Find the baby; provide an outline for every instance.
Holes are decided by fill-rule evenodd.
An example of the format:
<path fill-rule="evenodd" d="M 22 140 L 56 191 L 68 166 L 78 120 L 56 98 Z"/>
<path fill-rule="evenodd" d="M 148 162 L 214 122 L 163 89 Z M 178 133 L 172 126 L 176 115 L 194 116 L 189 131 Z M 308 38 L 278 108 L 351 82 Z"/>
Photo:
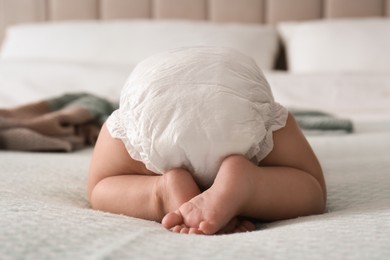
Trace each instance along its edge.
<path fill-rule="evenodd" d="M 121 94 L 119 109 L 112 113 L 102 128 L 91 160 L 88 184 L 88 194 L 92 207 L 96 209 L 161 222 L 164 227 L 174 232 L 196 234 L 215 234 L 251 231 L 256 229 L 252 220 L 271 221 L 323 213 L 326 203 L 326 187 L 320 164 L 292 115 L 282 106 L 274 101 L 270 88 L 261 71 L 252 59 L 232 49 L 209 47 L 192 47 L 173 50 L 153 56 L 138 64 L 130 76 Z"/>

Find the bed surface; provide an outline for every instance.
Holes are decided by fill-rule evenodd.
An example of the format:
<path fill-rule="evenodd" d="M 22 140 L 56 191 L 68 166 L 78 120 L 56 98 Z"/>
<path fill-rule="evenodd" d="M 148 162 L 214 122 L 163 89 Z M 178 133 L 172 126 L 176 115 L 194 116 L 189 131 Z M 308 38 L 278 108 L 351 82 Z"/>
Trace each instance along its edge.
<path fill-rule="evenodd" d="M 180 235 L 165 230 L 159 223 L 91 210 L 86 199 L 86 177 L 91 149 L 69 154 L 47 153 L 0 152 L 0 192 L 0 236 L 2 243 L 0 250 L 0 259 L 142 259 L 147 258 L 170 259 L 202 259 L 206 258 L 221 259 L 306 259 L 309 255 L 311 259 L 386 259 L 390 254 L 388 243 L 390 231 L 390 181 L 389 177 L 390 161 L 390 133 L 367 133 L 338 137 L 313 137 L 309 139 L 323 165 L 328 188 L 328 197 L 327 214 L 306 217 L 271 223 L 259 223 L 257 231 L 239 234 L 212 236 Z"/>
<path fill-rule="evenodd" d="M 271 223 L 258 223 L 258 230 L 254 232 L 219 236 L 202 236 L 173 234 L 157 223 L 123 216 L 100 212 L 90 209 L 86 196 L 86 181 L 91 148 L 72 153 L 33 153 L 0 151 L 0 241 L 0 259 L 141 259 L 145 258 L 172 259 L 201 259 L 206 258 L 223 259 L 387 259 L 390 255 L 388 244 L 390 229 L 390 128 L 389 97 L 381 93 L 389 93 L 390 76 L 377 74 L 315 75 L 293 74 L 282 72 L 266 72 L 267 77 L 273 87 L 275 98 L 291 106 L 299 104 L 303 107 L 314 109 L 327 108 L 339 115 L 353 120 L 356 129 L 354 134 L 326 134 L 308 137 L 323 167 L 328 189 L 327 212 L 322 215 L 306 217 Z M 48 97 L 62 91 L 86 91 L 117 99 L 120 91 L 117 85 L 125 81 L 129 70 L 128 66 L 107 66 L 100 64 L 1 62 L 0 83 L 13 89 L 0 97 L 9 106 Z M 376 88 L 371 97 L 364 95 L 366 87 Z M 310 91 L 321 94 L 311 100 L 306 97 Z M 374 105 L 379 109 L 366 110 Z M 334 98 L 324 98 L 325 93 Z M 42 77 L 41 71 L 49 72 Z M 35 86 L 32 93 L 30 86 Z M 354 86 L 356 91 L 349 91 Z M 361 86 L 356 88 L 357 81 Z"/>
<path fill-rule="evenodd" d="M 354 126 L 353 134 L 327 133 L 306 136 L 322 164 L 328 189 L 327 209 L 324 214 L 268 223 L 257 223 L 257 230 L 253 232 L 214 236 L 180 235 L 166 230 L 158 223 L 92 210 L 87 200 L 86 191 L 87 173 L 92 147 L 70 153 L 0 151 L 0 259 L 263 259 L 374 259 L 383 260 L 390 259 L 390 71 L 355 73 L 291 73 L 284 71 L 266 71 L 265 75 L 270 83 L 276 100 L 289 108 L 320 110 L 352 121 Z M 0 40 L 4 38 L 6 26 L 30 22 L 82 20 L 173 19 L 177 21 L 187 19 L 226 23 L 275 26 L 284 21 L 305 21 L 315 19 L 331 20 L 337 18 L 390 17 L 390 0 L 224 0 L 81 0 L 0 0 Z M 89 92 L 114 101 L 118 100 L 121 88 L 136 64 L 108 63 L 84 61 L 78 62 L 43 59 L 4 59 L 0 57 L 0 107 L 11 107 L 69 92 Z M 23 40 L 21 45 L 10 47 L 23 48 Z"/>
<path fill-rule="evenodd" d="M 0 227 L 0 259 L 120 259 L 147 258 L 170 259 L 174 258 L 197 259 L 209 258 L 218 259 L 297 259 L 355 259 L 385 259 L 389 256 L 388 241 L 390 230 L 390 135 L 389 126 L 390 118 L 388 96 L 381 94 L 389 92 L 389 75 L 369 74 L 292 74 L 285 72 L 265 72 L 273 88 L 276 99 L 290 106 L 299 105 L 310 109 L 327 108 L 354 121 L 356 129 L 354 134 L 326 134 L 307 137 L 323 166 L 328 188 L 327 212 L 322 215 L 306 217 L 271 223 L 258 223 L 258 230 L 254 232 L 219 236 L 189 236 L 171 233 L 158 223 L 91 210 L 86 197 L 86 183 L 88 167 L 92 149 L 87 149 L 72 153 L 33 153 L 0 151 Z M 52 96 L 59 91 L 79 90 L 92 92 L 115 99 L 120 95 L 117 85 L 126 80 L 129 66 L 107 66 L 103 64 L 7 62 L 0 62 L 0 81 L 15 91 L 2 91 L 10 95 L 0 97 L 9 104 L 25 103 L 33 100 Z M 366 87 L 375 87 L 377 91 L 373 93 L 371 98 L 364 95 Z M 310 92 L 327 93 L 331 99 L 318 94 L 316 100 Z M 32 84 L 35 91 L 28 95 L 18 95 L 29 91 Z M 366 110 L 374 105 L 379 109 Z M 41 71 L 49 72 L 42 78 Z"/>

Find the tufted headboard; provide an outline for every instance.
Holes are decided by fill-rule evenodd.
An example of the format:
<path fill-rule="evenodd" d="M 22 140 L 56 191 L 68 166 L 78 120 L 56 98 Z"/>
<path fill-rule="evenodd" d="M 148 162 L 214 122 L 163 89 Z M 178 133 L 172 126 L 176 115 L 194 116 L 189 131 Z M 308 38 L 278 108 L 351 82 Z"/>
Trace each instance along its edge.
<path fill-rule="evenodd" d="M 350 17 L 390 16 L 390 0 L 0 0 L 0 42 L 4 35 L 5 28 L 9 25 L 18 23 L 33 22 L 56 21 L 64 20 L 97 19 L 107 20 L 114 19 L 184 19 L 207 20 L 214 22 L 233 22 L 256 23 L 275 24 L 281 21 L 292 20 L 303 20 L 329 18 Z"/>

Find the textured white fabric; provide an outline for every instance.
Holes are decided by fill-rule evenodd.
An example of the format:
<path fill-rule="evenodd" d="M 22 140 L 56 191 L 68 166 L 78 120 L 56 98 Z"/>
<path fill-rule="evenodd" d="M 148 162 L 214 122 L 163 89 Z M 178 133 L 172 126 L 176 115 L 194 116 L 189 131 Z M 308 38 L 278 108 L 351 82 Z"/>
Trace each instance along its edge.
<path fill-rule="evenodd" d="M 67 93 L 82 92 L 86 92 L 100 96 L 112 101 L 118 102 L 121 89 L 128 76 L 129 71 L 133 70 L 133 66 L 96 63 L 83 63 L 28 61 L 7 61 L 0 59 L 0 107 L 11 107 L 49 98 Z"/>
<path fill-rule="evenodd" d="M 360 132 L 377 131 L 390 132 L 390 74 L 385 72 L 357 73 L 303 73 L 267 72 L 265 75 L 272 89 L 275 99 L 286 107 L 294 109 L 302 109 L 324 111 L 339 117 L 351 119 L 354 125 L 354 132 Z"/>
<path fill-rule="evenodd" d="M 206 187 L 211 185 L 224 158 L 232 154 L 241 154 L 258 162 L 273 149 L 272 132 L 284 126 L 287 118 L 287 110 L 274 101 L 270 88 L 260 69 L 251 58 L 233 49 L 210 47 L 194 47 L 177 49 L 152 56 L 139 64 L 131 74 L 122 91 L 120 101 L 120 107 L 107 121 L 107 127 L 112 136 L 122 140 L 132 158 L 142 161 L 149 170 L 161 174 L 173 168 L 184 167 L 190 171 L 199 184 Z"/>
<path fill-rule="evenodd" d="M 84 62 L 122 63 L 132 65 L 136 64 L 147 57 L 154 54 L 174 48 L 198 45 L 228 47 L 237 49 L 254 58 L 262 69 L 273 69 L 278 49 L 278 37 L 275 27 L 256 24 L 222 24 L 198 21 L 166 20 L 129 20 L 127 21 L 79 21 L 16 25 L 8 28 L 1 52 L 1 58 L 9 60 L 26 60 Z"/>
<path fill-rule="evenodd" d="M 390 71 L 390 19 L 384 18 L 369 18 L 365 19 L 354 19 L 324 20 L 304 22 L 289 22 L 283 23 L 278 27 L 285 44 L 288 61 L 288 67 L 291 72 L 311 72 L 370 71 Z"/>
<path fill-rule="evenodd" d="M 101 212 L 90 209 L 86 197 L 86 183 L 88 167 L 91 154 L 89 150 L 70 154 L 42 153 L 0 152 L 0 259 L 193 259 L 268 259 L 283 260 L 322 259 L 364 260 L 368 259 L 383 260 L 390 259 L 389 237 L 390 231 L 390 133 L 367 133 L 328 137 L 320 136 L 309 139 L 322 164 L 328 187 L 328 201 L 326 214 L 270 223 L 258 224 L 258 231 L 238 234 L 214 236 L 180 235 L 166 230 L 158 223 L 129 217 Z"/>

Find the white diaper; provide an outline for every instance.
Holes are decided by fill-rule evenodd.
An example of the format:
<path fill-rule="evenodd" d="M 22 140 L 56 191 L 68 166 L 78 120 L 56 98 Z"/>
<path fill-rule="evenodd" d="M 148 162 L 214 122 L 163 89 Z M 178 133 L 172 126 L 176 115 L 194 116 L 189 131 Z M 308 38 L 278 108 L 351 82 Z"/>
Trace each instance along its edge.
<path fill-rule="evenodd" d="M 227 155 L 240 154 L 256 162 L 262 160 L 273 148 L 272 132 L 283 127 L 287 118 L 287 110 L 274 101 L 270 88 L 261 71 L 252 59 L 232 49 L 211 47 L 194 47 L 177 49 L 155 55 L 138 64 L 128 79 L 121 93 L 120 106 L 107 120 L 107 126 L 112 137 L 121 139 L 132 158 L 143 162 L 149 170 L 161 174 L 173 168 L 184 167 L 192 173 L 197 183 L 203 187 L 209 187 L 213 182 L 222 161 Z"/>

